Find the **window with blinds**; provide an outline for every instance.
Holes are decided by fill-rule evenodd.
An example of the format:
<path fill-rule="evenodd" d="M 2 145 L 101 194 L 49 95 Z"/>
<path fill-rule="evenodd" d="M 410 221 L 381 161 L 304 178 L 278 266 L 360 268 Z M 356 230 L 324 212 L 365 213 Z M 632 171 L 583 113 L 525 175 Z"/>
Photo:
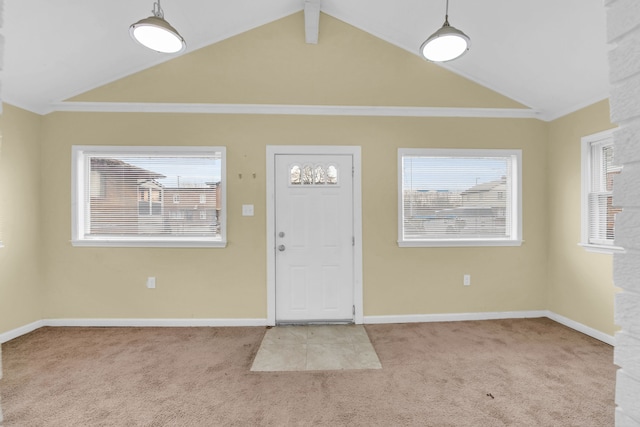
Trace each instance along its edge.
<path fill-rule="evenodd" d="M 621 172 L 621 167 L 615 165 L 614 156 L 613 135 L 611 130 L 582 138 L 582 202 L 583 206 L 582 244 L 588 246 L 607 248 L 614 248 L 615 228 L 615 216 L 622 210 L 613 205 L 613 193 L 614 177 Z"/>
<path fill-rule="evenodd" d="M 101 146 L 74 146 L 72 150 L 73 172 L 73 230 L 72 243 L 79 246 L 198 246 L 221 247 L 226 245 L 225 196 L 225 147 L 123 147 Z"/>
<path fill-rule="evenodd" d="M 414 149 L 399 149 L 399 221 L 398 230 L 400 246 L 501 246 L 521 244 L 521 150 Z"/>

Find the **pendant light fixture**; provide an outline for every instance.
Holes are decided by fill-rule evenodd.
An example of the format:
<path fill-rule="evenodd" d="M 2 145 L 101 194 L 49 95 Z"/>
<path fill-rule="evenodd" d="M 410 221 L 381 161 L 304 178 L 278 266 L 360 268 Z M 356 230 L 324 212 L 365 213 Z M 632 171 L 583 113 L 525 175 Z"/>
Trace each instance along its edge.
<path fill-rule="evenodd" d="M 133 39 L 144 46 L 152 50 L 162 53 L 177 53 L 186 49 L 186 43 L 180 34 L 164 18 L 164 14 L 160 5 L 160 0 L 157 0 L 154 4 L 152 12 L 154 15 L 141 20 L 131 25 L 129 31 Z"/>
<path fill-rule="evenodd" d="M 448 21 L 448 7 L 449 1 L 446 0 L 446 5 L 445 20 L 443 26 L 433 34 L 421 45 L 420 52 L 427 60 L 434 62 L 446 62 L 458 58 L 468 51 L 471 43 L 470 38 L 461 31 L 451 26 Z"/>

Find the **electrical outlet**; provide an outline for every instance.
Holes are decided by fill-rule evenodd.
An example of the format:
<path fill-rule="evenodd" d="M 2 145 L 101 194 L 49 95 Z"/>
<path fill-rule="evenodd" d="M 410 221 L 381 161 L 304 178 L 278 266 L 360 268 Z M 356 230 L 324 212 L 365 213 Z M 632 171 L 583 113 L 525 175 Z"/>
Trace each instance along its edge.
<path fill-rule="evenodd" d="M 470 286 L 471 282 L 470 276 L 469 274 L 465 274 L 463 278 L 463 285 L 466 286 Z"/>
<path fill-rule="evenodd" d="M 156 278 L 154 277 L 148 277 L 147 280 L 146 284 L 147 288 L 151 289 L 155 289 L 156 287 Z"/>

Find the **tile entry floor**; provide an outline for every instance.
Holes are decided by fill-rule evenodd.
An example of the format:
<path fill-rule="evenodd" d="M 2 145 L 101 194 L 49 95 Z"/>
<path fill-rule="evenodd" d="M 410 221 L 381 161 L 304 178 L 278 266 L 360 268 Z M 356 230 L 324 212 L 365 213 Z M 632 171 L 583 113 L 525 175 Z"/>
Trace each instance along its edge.
<path fill-rule="evenodd" d="M 365 330 L 362 325 L 311 325 L 307 326 L 278 326 L 267 330 L 250 371 L 303 371 L 326 370 L 367 369 L 382 369 L 381 364 Z"/>

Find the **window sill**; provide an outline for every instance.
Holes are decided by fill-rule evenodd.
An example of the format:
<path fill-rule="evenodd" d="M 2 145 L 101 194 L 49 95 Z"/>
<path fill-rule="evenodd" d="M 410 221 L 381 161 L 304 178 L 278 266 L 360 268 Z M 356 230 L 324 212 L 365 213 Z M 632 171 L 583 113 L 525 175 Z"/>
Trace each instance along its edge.
<path fill-rule="evenodd" d="M 521 240 L 460 240 L 456 241 L 448 240 L 443 240 L 441 241 L 398 241 L 398 246 L 401 247 L 502 247 L 509 246 L 513 247 L 522 245 L 523 241 Z"/>
<path fill-rule="evenodd" d="M 608 245 L 598 245 L 590 244 L 580 243 L 577 245 L 584 248 L 587 252 L 600 253 L 606 254 L 621 253 L 625 252 L 624 248 L 618 246 Z"/>
<path fill-rule="evenodd" d="M 116 240 L 74 240 L 70 243 L 75 247 L 146 247 L 169 248 L 224 248 L 228 245 L 226 241 L 171 241 L 163 241 L 141 240 L 132 241 Z"/>

